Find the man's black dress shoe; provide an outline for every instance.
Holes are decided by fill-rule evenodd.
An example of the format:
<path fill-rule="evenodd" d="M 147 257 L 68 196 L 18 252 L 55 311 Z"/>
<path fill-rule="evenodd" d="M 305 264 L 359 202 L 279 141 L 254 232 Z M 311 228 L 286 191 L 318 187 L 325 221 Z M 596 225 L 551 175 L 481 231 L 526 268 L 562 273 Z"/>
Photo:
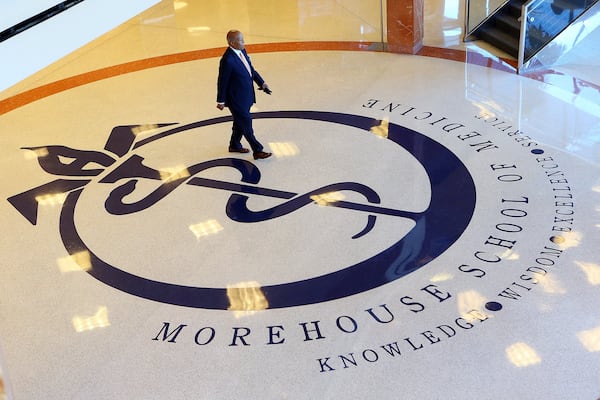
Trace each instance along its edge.
<path fill-rule="evenodd" d="M 248 153 L 250 150 L 246 148 L 235 148 L 229 147 L 229 152 L 234 153 Z"/>
<path fill-rule="evenodd" d="M 272 153 L 260 151 L 258 152 L 254 152 L 253 155 L 254 159 L 265 159 L 273 155 L 272 154 Z"/>

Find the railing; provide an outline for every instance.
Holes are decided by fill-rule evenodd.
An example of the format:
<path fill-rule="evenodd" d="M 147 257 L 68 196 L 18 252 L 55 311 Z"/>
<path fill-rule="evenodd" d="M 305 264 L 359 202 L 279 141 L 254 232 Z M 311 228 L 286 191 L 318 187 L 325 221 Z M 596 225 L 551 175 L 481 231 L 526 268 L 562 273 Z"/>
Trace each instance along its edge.
<path fill-rule="evenodd" d="M 468 40 L 472 38 L 472 34 L 488 20 L 492 16 L 509 2 L 509 0 L 483 0 L 471 1 L 467 0 L 465 6 L 465 40 Z"/>
<path fill-rule="evenodd" d="M 518 72 L 523 73 L 544 66 L 548 67 L 557 61 L 559 57 L 569 51 L 589 33 L 600 26 L 600 0 L 531 0 L 522 5 L 518 60 Z M 484 24 L 494 17 L 494 14 L 508 4 L 510 0 L 466 0 L 465 23 L 465 41 L 477 38 L 479 32 Z"/>
<path fill-rule="evenodd" d="M 600 17 L 597 12 L 587 13 L 599 0 L 530 0 L 522 8 L 521 32 L 518 61 L 520 73 L 544 65 L 548 65 L 553 62 L 550 58 L 556 58 L 570 50 L 588 33 L 600 25 Z M 548 51 L 547 47 L 551 47 L 553 51 Z"/>
<path fill-rule="evenodd" d="M 4 41 L 48 19 L 66 10 L 83 1 L 84 0 L 66 0 L 68 1 L 63 1 L 37 14 L 15 24 L 0 32 L 0 42 Z M 12 7 L 18 7 L 18 5 L 12 5 Z"/>

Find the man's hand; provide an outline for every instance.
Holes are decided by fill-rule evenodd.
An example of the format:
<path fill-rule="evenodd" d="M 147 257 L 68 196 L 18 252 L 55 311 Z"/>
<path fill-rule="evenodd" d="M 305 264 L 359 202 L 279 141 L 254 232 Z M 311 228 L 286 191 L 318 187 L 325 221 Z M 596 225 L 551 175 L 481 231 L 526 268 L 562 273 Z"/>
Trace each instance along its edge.
<path fill-rule="evenodd" d="M 223 110 L 225 106 L 224 105 L 223 103 L 217 103 L 216 107 L 220 110 Z"/>
<path fill-rule="evenodd" d="M 259 89 L 265 92 L 265 93 L 270 95 L 272 92 L 269 87 L 266 83 L 263 83 L 263 84 Z"/>

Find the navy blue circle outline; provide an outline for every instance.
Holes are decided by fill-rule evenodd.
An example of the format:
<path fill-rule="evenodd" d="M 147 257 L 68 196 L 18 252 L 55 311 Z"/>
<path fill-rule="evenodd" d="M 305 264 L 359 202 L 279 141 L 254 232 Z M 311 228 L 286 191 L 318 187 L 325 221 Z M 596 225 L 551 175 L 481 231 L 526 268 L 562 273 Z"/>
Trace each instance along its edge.
<path fill-rule="evenodd" d="M 259 287 L 268 302 L 268 309 L 292 307 L 330 301 L 370 290 L 400 278 L 422 267 L 446 251 L 462 234 L 470 222 L 475 207 L 476 193 L 474 182 L 465 165 L 450 150 L 427 136 L 393 123 L 388 124 L 388 139 L 403 147 L 419 161 L 428 175 L 431 185 L 431 200 L 429 206 L 409 232 L 397 242 L 375 256 L 340 270 L 305 280 Z M 86 271 L 100 281 L 118 290 L 143 298 L 163 303 L 196 308 L 226 310 L 231 307 L 226 288 L 194 287 L 152 280 L 131 274 L 105 262 L 93 253 L 82 240 L 77 231 L 74 218 L 75 207 L 83 188 L 69 194 L 61 210 L 59 231 L 66 250 L 72 255 L 82 252 L 89 253 L 91 267 Z M 309 111 L 274 111 L 253 113 L 253 119 L 302 119 L 336 123 L 368 131 L 382 123 L 378 120 L 363 116 L 331 112 Z M 135 148 L 176 133 L 200 127 L 231 121 L 231 117 L 220 117 L 183 125 L 160 133 L 136 143 Z"/>

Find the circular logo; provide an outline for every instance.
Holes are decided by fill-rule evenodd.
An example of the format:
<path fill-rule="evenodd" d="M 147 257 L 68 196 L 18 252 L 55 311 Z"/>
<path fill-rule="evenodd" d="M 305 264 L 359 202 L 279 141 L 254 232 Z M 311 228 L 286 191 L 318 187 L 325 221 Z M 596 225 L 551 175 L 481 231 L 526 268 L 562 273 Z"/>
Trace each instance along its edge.
<path fill-rule="evenodd" d="M 219 188 L 232 192 L 225 206 L 228 218 L 240 222 L 260 222 L 286 215 L 314 202 L 314 198 L 320 194 L 344 190 L 357 192 L 367 200 L 363 202 L 335 201 L 326 205 L 348 209 L 368 215 L 368 221 L 364 229 L 356 233 L 355 238 L 366 235 L 383 215 L 412 219 L 412 229 L 391 240 L 392 245 L 375 255 L 346 267 L 324 274 L 290 282 L 281 282 L 258 287 L 269 303 L 265 308 L 283 308 L 325 302 L 364 292 L 400 278 L 422 267 L 440 255 L 452 245 L 465 230 L 473 214 L 476 196 L 474 182 L 465 166 L 449 149 L 424 135 L 396 124 L 388 123 L 386 138 L 406 150 L 424 169 L 430 185 L 430 200 L 423 212 L 413 212 L 379 206 L 381 200 L 376 192 L 363 183 L 349 182 L 333 183 L 303 194 L 259 187 L 261 173 L 255 165 L 245 160 L 230 158 L 205 161 L 188 167 L 188 176 L 163 180 L 161 186 L 143 199 L 130 203 L 125 202 L 124 198 L 133 191 L 139 178 L 157 179 L 156 171 L 144 166 L 142 158 L 134 154 L 102 179 L 102 183 L 114 183 L 126 177 L 128 181 L 113 189 L 105 203 L 106 211 L 116 215 L 131 213 L 150 207 L 182 184 Z M 164 303 L 206 309 L 231 309 L 231 300 L 226 287 L 189 286 L 151 279 L 128 272 L 126 266 L 109 263 L 98 256 L 82 239 L 75 222 L 75 210 L 83 188 L 70 192 L 62 208 L 60 226 L 60 234 L 65 247 L 70 255 L 89 254 L 88 273 L 103 283 L 129 294 Z M 310 120 L 356 128 L 368 134 L 382 122 L 363 116 L 330 112 L 308 111 L 255 112 L 253 119 L 289 119 Z M 231 117 L 221 117 L 169 128 L 135 143 L 134 150 L 167 137 L 193 129 L 231 121 Z M 215 166 L 226 166 L 239 170 L 242 183 L 226 183 L 193 176 L 199 172 Z M 248 208 L 247 201 L 253 195 L 269 196 L 280 200 L 280 204 L 263 210 L 253 211 Z"/>

